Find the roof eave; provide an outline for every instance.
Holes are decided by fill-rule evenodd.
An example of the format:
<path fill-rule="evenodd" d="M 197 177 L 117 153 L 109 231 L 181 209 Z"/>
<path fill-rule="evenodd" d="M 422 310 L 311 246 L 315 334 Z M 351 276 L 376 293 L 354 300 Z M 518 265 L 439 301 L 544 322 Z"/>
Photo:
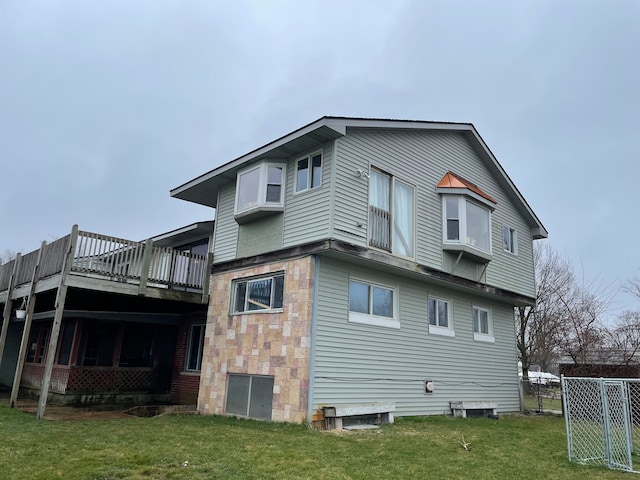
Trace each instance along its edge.
<path fill-rule="evenodd" d="M 549 237 L 546 229 L 516 186 L 482 138 L 473 125 L 472 124 L 470 131 L 474 139 L 480 147 L 486 154 L 495 167 L 502 176 L 520 203 L 529 218 L 529 223 L 531 227 L 532 234 L 534 239 L 540 239 Z"/>
<path fill-rule="evenodd" d="M 170 191 L 170 196 L 176 198 L 203 204 L 215 208 L 217 200 L 217 194 L 211 195 L 211 200 L 207 202 L 197 201 L 189 194 L 196 188 L 205 183 L 209 183 L 216 189 L 211 193 L 217 193 L 217 190 L 214 179 L 223 175 L 227 172 L 238 168 L 256 158 L 266 154 L 297 139 L 326 127 L 334 131 L 337 138 L 346 134 L 346 123 L 344 119 L 333 117 L 323 117 L 315 121 L 273 141 L 263 146 L 210 171 L 171 190 Z"/>

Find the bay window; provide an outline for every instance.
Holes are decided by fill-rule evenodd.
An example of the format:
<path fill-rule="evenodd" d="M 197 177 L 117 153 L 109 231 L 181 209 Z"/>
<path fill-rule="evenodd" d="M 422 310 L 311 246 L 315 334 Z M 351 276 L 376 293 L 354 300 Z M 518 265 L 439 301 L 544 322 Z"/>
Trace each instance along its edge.
<path fill-rule="evenodd" d="M 483 205 L 477 203 L 462 195 L 443 195 L 443 241 L 446 249 L 448 245 L 464 245 L 491 255 L 491 210 Z"/>
<path fill-rule="evenodd" d="M 236 221 L 247 220 L 265 213 L 283 211 L 284 207 L 284 191 L 285 169 L 284 164 L 266 162 L 238 172 L 237 177 L 235 211 Z"/>

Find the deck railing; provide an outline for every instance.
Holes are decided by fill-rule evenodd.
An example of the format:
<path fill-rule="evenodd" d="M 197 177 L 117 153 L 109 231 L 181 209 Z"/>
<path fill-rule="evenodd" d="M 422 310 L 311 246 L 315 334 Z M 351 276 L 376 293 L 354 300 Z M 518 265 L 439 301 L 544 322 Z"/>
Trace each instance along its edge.
<path fill-rule="evenodd" d="M 10 278 L 16 261 L 15 259 L 3 265 L 0 265 L 0 291 L 6 290 L 9 286 Z"/>
<path fill-rule="evenodd" d="M 139 242 L 83 231 L 78 231 L 73 258 L 70 270 L 75 273 L 103 277 L 114 281 L 138 283 L 144 279 L 149 286 L 162 285 L 193 290 L 202 290 L 205 283 L 205 277 L 207 270 L 207 256 L 154 245 L 151 241 Z M 38 280 L 60 273 L 64 264 L 64 258 L 68 250 L 72 235 L 68 235 L 44 246 L 40 262 Z M 36 250 L 20 257 L 14 283 L 15 287 L 31 282 L 40 250 Z M 16 259 L 0 266 L 0 291 L 7 290 Z"/>
<path fill-rule="evenodd" d="M 390 234 L 391 218 L 390 212 L 371 205 L 370 207 L 369 224 L 369 244 L 374 247 L 382 249 L 387 251 L 391 251 L 391 238 Z"/>

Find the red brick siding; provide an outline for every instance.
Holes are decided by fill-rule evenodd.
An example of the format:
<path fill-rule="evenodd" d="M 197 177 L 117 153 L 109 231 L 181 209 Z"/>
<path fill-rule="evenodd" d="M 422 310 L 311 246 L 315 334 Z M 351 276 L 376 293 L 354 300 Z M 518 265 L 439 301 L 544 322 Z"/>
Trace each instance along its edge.
<path fill-rule="evenodd" d="M 177 334 L 170 397 L 171 402 L 177 404 L 196 404 L 197 402 L 200 380 L 200 375 L 196 372 L 189 372 L 185 371 L 185 364 L 188 347 L 189 333 L 191 325 L 199 323 L 203 325 L 206 321 L 204 313 L 197 316 L 190 316 L 181 320 Z"/>

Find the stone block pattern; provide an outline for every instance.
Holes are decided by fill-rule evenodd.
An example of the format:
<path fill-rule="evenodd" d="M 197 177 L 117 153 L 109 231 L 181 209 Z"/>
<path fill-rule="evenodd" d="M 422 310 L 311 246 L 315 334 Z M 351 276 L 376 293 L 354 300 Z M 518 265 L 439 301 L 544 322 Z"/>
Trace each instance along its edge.
<path fill-rule="evenodd" d="M 301 423 L 306 420 L 308 397 L 310 344 L 313 282 L 313 261 L 309 255 L 298 259 L 267 264 L 242 270 L 213 275 L 204 344 L 201 379 L 198 400 L 198 412 L 206 414 L 224 414 L 226 396 L 227 375 L 231 373 L 274 376 L 274 387 L 272 409 L 272 420 Z M 285 272 L 283 311 L 279 312 L 264 313 L 258 312 L 230 315 L 231 286 L 234 279 L 267 274 Z"/>

